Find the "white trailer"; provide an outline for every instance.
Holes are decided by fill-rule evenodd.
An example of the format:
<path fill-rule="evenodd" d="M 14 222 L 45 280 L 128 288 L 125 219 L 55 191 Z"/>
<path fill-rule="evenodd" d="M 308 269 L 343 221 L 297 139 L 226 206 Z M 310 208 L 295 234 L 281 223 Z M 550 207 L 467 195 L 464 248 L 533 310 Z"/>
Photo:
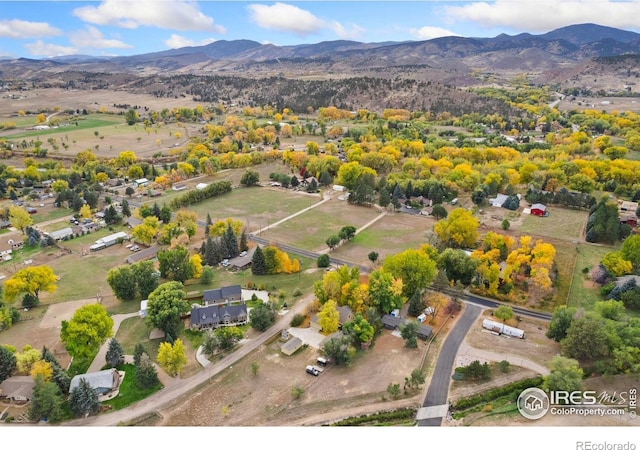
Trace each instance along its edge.
<path fill-rule="evenodd" d="M 521 339 L 524 339 L 525 337 L 524 331 L 520 329 L 508 326 L 504 324 L 487 319 L 483 319 L 483 328 L 498 334 Z"/>

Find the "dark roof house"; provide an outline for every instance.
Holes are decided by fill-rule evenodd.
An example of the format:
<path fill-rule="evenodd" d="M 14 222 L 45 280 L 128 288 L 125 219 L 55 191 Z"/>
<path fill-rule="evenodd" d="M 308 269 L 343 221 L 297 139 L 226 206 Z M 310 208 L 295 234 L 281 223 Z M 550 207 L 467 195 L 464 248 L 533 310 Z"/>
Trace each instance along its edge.
<path fill-rule="evenodd" d="M 382 323 L 385 328 L 393 330 L 410 321 L 406 319 L 386 314 L 381 319 Z M 417 333 L 420 338 L 425 340 L 431 336 L 432 332 L 432 327 L 420 323 L 418 329 Z"/>
<path fill-rule="evenodd" d="M 216 289 L 207 290 L 203 292 L 203 301 L 207 304 L 211 304 L 228 303 L 240 301 L 242 300 L 242 291 L 240 285 L 232 285 L 230 286 L 226 286 Z"/>
<path fill-rule="evenodd" d="M 216 328 L 220 326 L 231 326 L 245 324 L 248 320 L 247 308 L 245 304 L 237 305 L 213 305 L 202 307 L 197 306 L 191 309 L 190 321 L 192 329 L 197 329 Z"/>

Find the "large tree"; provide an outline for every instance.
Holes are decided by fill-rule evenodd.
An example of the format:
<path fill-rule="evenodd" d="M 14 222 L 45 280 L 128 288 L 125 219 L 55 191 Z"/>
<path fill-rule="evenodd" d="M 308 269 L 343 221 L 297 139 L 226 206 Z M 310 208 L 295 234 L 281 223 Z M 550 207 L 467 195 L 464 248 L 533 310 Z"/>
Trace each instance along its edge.
<path fill-rule="evenodd" d="M 112 338 L 109 343 L 108 349 L 105 357 L 107 365 L 111 368 L 115 368 L 115 367 L 124 363 L 124 352 L 122 347 L 119 342 L 116 338 Z"/>
<path fill-rule="evenodd" d="M 187 363 L 186 350 L 181 339 L 177 339 L 172 344 L 165 342 L 161 343 L 158 350 L 157 360 L 161 367 L 170 375 L 174 377 L 179 375 L 182 370 Z"/>
<path fill-rule="evenodd" d="M 17 228 L 24 234 L 26 227 L 33 225 L 33 219 L 29 213 L 24 208 L 17 206 L 9 206 L 9 221 L 12 227 Z"/>
<path fill-rule="evenodd" d="M 3 345 L 0 345 L 0 383 L 11 376 L 12 372 L 16 369 L 17 360 L 15 354 L 7 347 Z"/>
<path fill-rule="evenodd" d="M 369 295 L 373 305 L 382 313 L 387 314 L 391 312 L 395 309 L 401 308 L 407 298 L 403 296 L 403 283 L 400 278 L 396 278 L 389 272 L 383 269 L 379 269 L 372 272 L 369 277 L 369 283 L 368 287 Z"/>
<path fill-rule="evenodd" d="M 597 360 L 609 354 L 609 339 L 604 319 L 594 314 L 585 314 L 584 316 L 574 319 L 571 325 L 568 329 L 565 339 L 561 342 L 563 351 L 566 356 L 582 361 Z"/>
<path fill-rule="evenodd" d="M 23 294 L 30 294 L 39 300 L 39 294 L 41 291 L 48 292 L 54 292 L 57 286 L 57 277 L 49 266 L 34 266 L 22 269 L 17 272 L 10 278 L 5 281 L 4 286 L 4 299 L 10 302 L 14 301 L 17 296 Z"/>
<path fill-rule="evenodd" d="M 264 331 L 272 325 L 275 319 L 275 312 L 271 303 L 260 303 L 249 311 L 249 315 L 250 323 L 251 327 L 259 331 Z"/>
<path fill-rule="evenodd" d="M 404 324 L 400 326 L 400 330 L 401 336 L 405 341 L 405 346 L 409 348 L 417 348 L 417 334 L 419 326 L 417 322 L 409 321 Z"/>
<path fill-rule="evenodd" d="M 479 235 L 477 230 L 479 226 L 479 222 L 470 211 L 462 208 L 456 208 L 449 214 L 448 218 L 438 221 L 434 226 L 434 230 L 441 242 L 445 245 L 460 248 L 474 248 Z"/>
<path fill-rule="evenodd" d="M 260 246 L 257 246 L 252 258 L 252 262 L 251 269 L 253 275 L 263 275 L 267 273 L 264 254 Z"/>
<path fill-rule="evenodd" d="M 135 366 L 135 378 L 136 386 L 141 389 L 147 389 L 156 386 L 159 382 L 159 380 L 155 366 L 150 360 L 149 355 L 143 352 Z"/>
<path fill-rule="evenodd" d="M 56 422 L 62 419 L 63 413 L 63 401 L 58 387 L 54 382 L 46 381 L 40 376 L 36 378 L 31 401 L 31 405 L 28 411 L 29 420 L 38 421 L 42 419 L 46 419 L 50 422 Z"/>
<path fill-rule="evenodd" d="M 466 253 L 460 249 L 447 248 L 439 255 L 437 263 L 439 269 L 443 271 L 449 281 L 462 283 L 464 285 L 469 285 L 475 276 L 477 264 L 477 260 L 473 259 Z"/>
<path fill-rule="evenodd" d="M 160 250 L 157 255 L 159 265 L 159 270 L 162 277 L 174 281 L 182 283 L 193 277 L 195 273 L 194 266 L 190 260 L 189 255 L 189 251 L 186 247 L 178 246 L 172 249 Z"/>
<path fill-rule="evenodd" d="M 189 312 L 190 308 L 189 304 L 183 300 L 184 296 L 184 291 L 182 283 L 175 281 L 171 281 L 162 284 L 152 292 L 150 293 L 148 298 L 146 322 L 150 325 L 158 328 L 165 333 L 165 340 L 172 343 L 178 336 L 180 330 L 181 320 L 181 316 Z"/>
<path fill-rule="evenodd" d="M 72 389 L 68 400 L 69 406 L 76 417 L 87 417 L 90 415 L 97 414 L 100 409 L 100 404 L 97 391 L 92 387 L 88 381 L 83 378 L 81 378 L 78 385 Z"/>
<path fill-rule="evenodd" d="M 323 349 L 324 354 L 336 364 L 339 365 L 350 366 L 356 354 L 356 350 L 353 346 L 349 337 L 344 337 L 340 338 L 332 338 L 324 344 Z"/>
<path fill-rule="evenodd" d="M 349 321 L 343 324 L 342 330 L 345 335 L 352 336 L 356 342 L 361 344 L 370 342 L 374 335 L 375 331 L 374 327 L 363 317 L 361 313 L 357 313 L 352 321 Z"/>
<path fill-rule="evenodd" d="M 561 342 L 566 337 L 567 331 L 571 325 L 575 316 L 577 309 L 573 307 L 567 307 L 565 304 L 556 308 L 553 313 L 551 320 L 549 324 L 549 328 L 546 333 L 547 337 L 556 341 L 557 342 Z"/>
<path fill-rule="evenodd" d="M 105 340 L 113 335 L 113 320 L 102 305 L 96 303 L 85 305 L 76 310 L 73 316 L 69 321 L 63 320 L 60 337 L 70 355 L 74 357 L 85 358 L 93 356 Z"/>
<path fill-rule="evenodd" d="M 581 390 L 582 386 L 583 371 L 580 367 L 578 361 L 560 356 L 554 356 L 549 363 L 551 373 L 545 376 L 543 386 L 546 391 L 554 391 L 558 390 L 565 391 L 577 391 Z"/>
<path fill-rule="evenodd" d="M 137 282 L 136 277 L 130 265 L 126 265 L 120 267 L 108 269 L 107 277 L 107 281 L 117 299 L 124 301 L 130 301 L 136 299 L 137 287 Z"/>
<path fill-rule="evenodd" d="M 437 272 L 436 262 L 423 250 L 408 249 L 399 253 L 388 256 L 384 259 L 383 267 L 386 272 L 391 273 L 394 277 L 401 278 L 403 282 L 403 295 L 407 298 L 411 298 L 415 291 L 426 288 L 436 276 Z"/>
<path fill-rule="evenodd" d="M 319 324 L 321 328 L 324 333 L 330 334 L 338 330 L 339 324 L 339 313 L 336 308 L 336 300 L 328 300 L 322 307 L 317 314 Z"/>

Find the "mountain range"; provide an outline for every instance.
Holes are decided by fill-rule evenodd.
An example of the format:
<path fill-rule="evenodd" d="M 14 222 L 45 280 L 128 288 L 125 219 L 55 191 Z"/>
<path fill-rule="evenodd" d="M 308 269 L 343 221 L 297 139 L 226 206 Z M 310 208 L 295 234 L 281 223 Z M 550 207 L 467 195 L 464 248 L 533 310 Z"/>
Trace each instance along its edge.
<path fill-rule="evenodd" d="M 0 61 L 0 68 L 6 76 L 16 75 L 10 68 L 28 68 L 32 70 L 64 71 L 73 70 L 97 72 L 159 73 L 170 70 L 175 73 L 214 74 L 232 73 L 260 75 L 329 73 L 342 74 L 363 72 L 372 73 L 389 72 L 394 76 L 396 71 L 388 69 L 416 66 L 422 66 L 426 69 L 464 72 L 472 69 L 491 72 L 538 72 L 572 66 L 594 58 L 640 54 L 640 34 L 624 30 L 592 24 L 581 24 L 564 27 L 539 35 L 524 33 L 512 36 L 504 34 L 489 38 L 444 37 L 422 41 L 367 43 L 342 40 L 290 46 L 279 46 L 247 40 L 217 41 L 207 45 L 180 48 L 131 56 L 101 57 L 86 55 L 74 55 L 41 60 L 19 59 Z"/>

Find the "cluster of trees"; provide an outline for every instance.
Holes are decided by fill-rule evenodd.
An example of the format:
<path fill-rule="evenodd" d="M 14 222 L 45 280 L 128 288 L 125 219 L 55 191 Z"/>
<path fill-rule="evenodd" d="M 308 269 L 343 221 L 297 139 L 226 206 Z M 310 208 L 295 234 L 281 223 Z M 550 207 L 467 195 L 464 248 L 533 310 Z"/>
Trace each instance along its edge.
<path fill-rule="evenodd" d="M 149 326 L 162 330 L 165 334 L 165 341 L 172 344 L 178 337 L 182 326 L 181 317 L 190 311 L 190 307 L 188 303 L 183 300 L 185 294 L 182 283 L 177 281 L 170 281 L 160 285 L 152 292 L 148 295 L 147 314 L 145 321 Z"/>
<path fill-rule="evenodd" d="M 565 207 L 583 209 L 589 209 L 596 203 L 596 199 L 593 196 L 583 192 L 572 192 L 563 187 L 555 191 L 548 190 L 544 191 L 530 188 L 525 195 L 525 199 L 530 203 L 557 204 Z M 544 186 L 548 188 L 552 186 Z"/>
<path fill-rule="evenodd" d="M 203 243 L 200 249 L 200 254 L 205 265 L 214 266 L 218 264 L 224 259 L 236 257 L 242 252 L 248 250 L 248 243 L 246 234 L 243 228 L 244 224 L 241 221 L 230 218 L 223 220 L 219 220 L 212 224 L 208 214 L 205 229 L 209 231 L 207 238 Z M 238 234 L 240 237 L 238 241 Z"/>
<path fill-rule="evenodd" d="M 572 307 L 560 306 L 554 313 L 547 332 L 547 337 L 561 343 L 563 356 L 591 365 L 597 373 L 606 374 L 628 373 L 635 374 L 640 373 L 640 350 L 637 346 L 637 342 L 640 337 L 640 319 L 630 316 L 625 310 L 625 305 L 621 301 L 609 300 L 596 302 L 592 311 L 585 311 Z"/>
<path fill-rule="evenodd" d="M 326 239 L 326 243 L 330 250 L 332 250 L 338 246 L 343 241 L 351 241 L 355 236 L 357 230 L 354 226 L 348 225 L 347 226 L 343 226 L 340 230 L 337 235 L 333 235 Z"/>
<path fill-rule="evenodd" d="M 599 202 L 590 208 L 586 229 L 586 234 L 585 238 L 587 242 L 603 242 L 612 244 L 619 240 L 626 238 L 630 233 L 630 226 L 620 223 L 618 209 L 616 204 L 603 197 Z"/>
<path fill-rule="evenodd" d="M 175 210 L 217 196 L 230 192 L 232 188 L 231 182 L 227 181 L 218 181 L 208 185 L 200 190 L 191 190 L 180 196 L 172 199 L 170 203 L 170 207 Z"/>
<path fill-rule="evenodd" d="M 555 277 L 555 248 L 550 244 L 539 239 L 534 242 L 530 236 L 523 235 L 518 238 L 489 231 L 484 238 L 482 247 L 471 253 L 471 258 L 477 261 L 475 283 L 476 287 L 484 289 L 491 295 L 495 296 L 500 292 L 505 295 L 509 295 L 512 291 L 514 285 L 519 281 L 520 277 L 526 277 L 528 294 L 532 299 L 537 301 L 551 294 Z"/>
<path fill-rule="evenodd" d="M 295 257 L 292 261 L 287 253 L 281 250 L 276 245 L 268 245 L 263 248 L 257 246 L 252 258 L 251 272 L 255 275 L 260 275 L 284 273 L 296 273 L 300 271 L 300 262 Z"/>
<path fill-rule="evenodd" d="M 600 264 L 592 273 L 591 279 L 600 284 L 604 284 L 612 278 L 635 273 L 637 274 L 640 269 L 640 235 L 633 234 L 627 237 L 624 241 L 620 250 L 607 253 L 602 260 Z M 601 266 L 606 272 L 603 274 L 597 273 Z"/>
<path fill-rule="evenodd" d="M 146 299 L 158 286 L 160 274 L 156 270 L 153 261 L 149 260 L 122 266 L 110 269 L 107 274 L 107 281 L 117 298 L 123 301 L 129 301 L 137 299 Z"/>
<path fill-rule="evenodd" d="M 179 245 L 173 248 L 161 250 L 157 254 L 160 276 L 165 279 L 182 283 L 190 279 L 199 279 L 202 273 L 202 257 L 197 253 L 190 255 L 188 248 Z"/>

